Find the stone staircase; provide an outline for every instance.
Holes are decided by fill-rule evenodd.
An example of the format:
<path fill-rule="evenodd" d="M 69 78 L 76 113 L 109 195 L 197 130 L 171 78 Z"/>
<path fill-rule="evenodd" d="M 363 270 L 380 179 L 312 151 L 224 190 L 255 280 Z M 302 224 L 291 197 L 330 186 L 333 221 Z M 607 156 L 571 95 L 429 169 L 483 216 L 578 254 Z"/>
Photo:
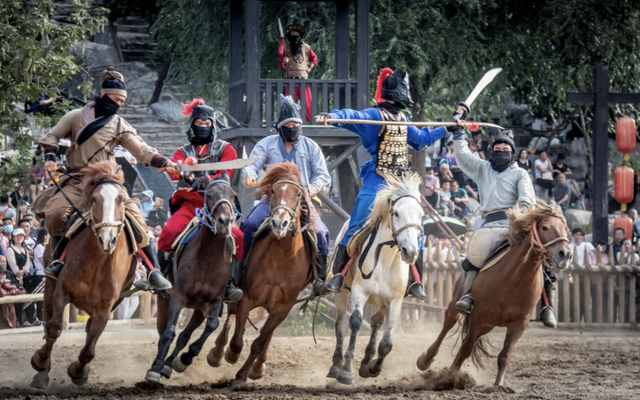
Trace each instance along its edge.
<path fill-rule="evenodd" d="M 171 156 L 177 148 L 183 145 L 186 141 L 185 131 L 186 127 L 181 123 L 172 123 L 164 121 L 159 118 L 145 105 L 127 105 L 120 114 L 137 130 L 139 135 L 149 144 L 157 149 L 166 156 Z"/>
<path fill-rule="evenodd" d="M 121 54 L 124 62 L 132 62 L 136 61 L 143 62 L 150 66 L 155 66 L 154 53 L 157 46 L 150 33 L 150 24 L 148 20 L 142 17 L 134 16 L 127 17 L 118 19 L 115 23 L 116 35 L 118 41 Z"/>

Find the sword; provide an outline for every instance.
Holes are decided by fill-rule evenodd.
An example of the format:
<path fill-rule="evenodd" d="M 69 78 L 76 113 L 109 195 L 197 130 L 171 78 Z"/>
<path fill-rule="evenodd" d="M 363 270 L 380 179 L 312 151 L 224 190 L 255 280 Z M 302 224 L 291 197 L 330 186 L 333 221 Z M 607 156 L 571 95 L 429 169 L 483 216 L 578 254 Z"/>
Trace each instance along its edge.
<path fill-rule="evenodd" d="M 386 126 L 384 125 L 427 127 L 440 127 L 455 126 L 460 125 L 454 121 L 442 121 L 444 122 L 432 121 L 417 122 L 407 121 L 383 121 L 369 120 L 347 119 L 321 119 L 320 121 L 326 125 L 331 124 L 339 125 L 343 124 L 356 125 L 369 125 Z M 461 125 L 467 128 L 480 127 L 487 127 L 499 129 L 505 129 L 498 124 L 483 122 L 469 122 L 465 121 Z"/>
<path fill-rule="evenodd" d="M 281 22 L 280 18 L 277 18 L 278 27 L 279 31 L 280 38 L 283 39 L 285 38 L 283 27 Z"/>
<path fill-rule="evenodd" d="M 178 169 L 183 172 L 189 172 L 212 171 L 219 171 L 233 169 L 241 169 L 245 167 L 253 164 L 256 160 L 250 159 L 238 159 L 227 161 L 208 163 L 195 164 L 195 165 L 178 164 Z"/>
<path fill-rule="evenodd" d="M 493 68 L 485 73 L 476 85 L 465 101 L 460 104 L 467 109 L 467 113 L 469 111 L 471 106 L 479 95 L 495 78 L 502 70 L 502 68 Z M 456 113 L 456 115 L 463 115 L 460 113 Z"/>

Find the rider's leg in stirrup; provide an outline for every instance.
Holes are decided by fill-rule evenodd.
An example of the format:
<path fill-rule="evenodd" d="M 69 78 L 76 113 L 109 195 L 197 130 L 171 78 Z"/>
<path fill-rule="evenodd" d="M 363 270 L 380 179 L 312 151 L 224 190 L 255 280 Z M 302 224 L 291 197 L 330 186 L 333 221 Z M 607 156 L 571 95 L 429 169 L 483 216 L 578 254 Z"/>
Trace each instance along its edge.
<path fill-rule="evenodd" d="M 423 251 L 420 251 L 417 259 L 414 265 L 410 266 L 410 273 L 407 291 L 407 295 L 415 297 L 419 299 L 426 299 L 426 294 L 425 290 L 423 286 L 423 271 L 424 267 L 423 256 Z"/>
<path fill-rule="evenodd" d="M 65 264 L 61 258 L 68 243 L 68 239 L 64 236 L 55 236 L 51 238 L 55 246 L 53 252 L 52 261 L 45 270 L 46 275 L 55 277 L 59 274 Z"/>
<path fill-rule="evenodd" d="M 134 283 L 135 287 L 142 290 L 151 290 L 159 292 L 168 290 L 172 288 L 171 282 L 165 277 L 161 271 L 155 246 L 152 242 L 149 245 L 141 249 L 141 250 L 151 263 L 153 268 L 148 274 L 146 282 L 140 281 Z"/>
<path fill-rule="evenodd" d="M 348 262 L 350 258 L 347 252 L 346 246 L 339 244 L 336 249 L 336 254 L 334 258 L 334 262 L 332 266 L 333 277 L 325 284 L 325 289 L 330 292 L 338 292 L 342 288 L 344 281 L 344 276 L 347 271 L 343 271 Z"/>
<path fill-rule="evenodd" d="M 462 264 L 464 272 L 463 291 L 462 289 L 463 296 L 456 302 L 455 306 L 457 311 L 464 314 L 470 314 L 473 308 L 474 301 L 471 295 L 471 289 L 474 281 L 479 271 L 479 269 L 475 266 L 467 259 L 465 259 Z"/>
<path fill-rule="evenodd" d="M 225 287 L 224 301 L 232 303 L 239 302 L 244 294 L 243 290 L 236 286 L 240 281 L 241 268 L 240 261 L 235 259 L 235 256 L 230 265 L 231 271 L 231 277 L 227 283 Z"/>
<path fill-rule="evenodd" d="M 322 226 L 318 230 L 316 237 L 317 237 L 317 247 L 318 257 L 317 261 L 313 263 L 314 268 L 314 280 L 312 284 L 313 296 L 321 296 L 328 293 L 325 286 L 328 253 L 329 251 L 329 234 L 328 230 L 322 221 L 318 221 L 315 226 Z"/>
<path fill-rule="evenodd" d="M 546 327 L 553 328 L 557 328 L 557 320 L 554 311 L 552 302 L 553 294 L 556 290 L 555 283 L 555 278 L 552 274 L 547 271 L 544 271 L 544 284 L 542 298 L 542 306 L 540 318 L 543 323 Z"/>

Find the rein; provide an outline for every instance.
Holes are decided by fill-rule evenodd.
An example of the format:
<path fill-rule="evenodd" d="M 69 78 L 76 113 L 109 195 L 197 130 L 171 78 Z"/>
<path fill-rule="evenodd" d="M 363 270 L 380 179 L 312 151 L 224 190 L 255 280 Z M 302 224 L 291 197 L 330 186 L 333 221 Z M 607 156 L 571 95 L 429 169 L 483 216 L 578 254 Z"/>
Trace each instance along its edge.
<path fill-rule="evenodd" d="M 532 248 L 536 249 L 542 253 L 543 257 L 548 258 L 549 254 L 548 248 L 553 245 L 560 242 L 564 242 L 569 243 L 570 241 L 566 235 L 560 236 L 543 243 L 539 235 L 537 221 L 534 221 L 532 227 L 530 234 L 530 240 Z M 560 218 L 555 216 L 554 216 L 554 218 Z"/>
<path fill-rule="evenodd" d="M 282 184 L 290 184 L 294 186 L 298 191 L 296 202 L 295 206 L 292 208 L 284 204 L 279 204 L 274 208 L 270 208 L 270 215 L 273 215 L 274 211 L 283 210 L 288 213 L 292 220 L 295 220 L 297 216 L 298 210 L 301 204 L 304 191 L 304 188 L 298 183 L 292 180 L 287 179 L 277 180 L 273 185 L 274 186 Z M 290 224 L 289 231 L 294 234 L 296 230 L 296 224 Z"/>

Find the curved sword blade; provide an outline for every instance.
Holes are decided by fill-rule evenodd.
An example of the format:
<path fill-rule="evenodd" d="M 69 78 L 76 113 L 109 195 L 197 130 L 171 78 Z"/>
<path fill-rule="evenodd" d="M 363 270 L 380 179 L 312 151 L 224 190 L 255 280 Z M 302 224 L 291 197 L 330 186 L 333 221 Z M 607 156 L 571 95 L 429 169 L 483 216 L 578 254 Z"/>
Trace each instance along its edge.
<path fill-rule="evenodd" d="M 465 105 L 470 108 L 472 104 L 476 99 L 481 92 L 486 88 L 502 70 L 502 68 L 493 68 L 485 73 L 478 83 L 476 85 L 465 101 Z"/>

